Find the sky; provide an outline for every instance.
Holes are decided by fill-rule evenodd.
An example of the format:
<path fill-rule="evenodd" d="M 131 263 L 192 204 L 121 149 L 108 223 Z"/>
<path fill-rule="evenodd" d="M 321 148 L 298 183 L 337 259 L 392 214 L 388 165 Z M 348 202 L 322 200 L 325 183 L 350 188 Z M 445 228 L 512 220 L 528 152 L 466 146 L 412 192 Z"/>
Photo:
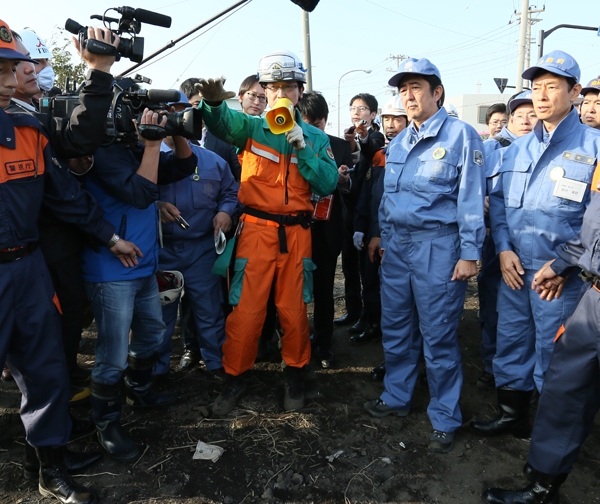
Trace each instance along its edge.
<path fill-rule="evenodd" d="M 310 16 L 310 25 L 313 89 L 322 92 L 328 102 L 330 110 L 327 132 L 335 134 L 337 130 L 339 77 L 352 70 L 371 70 L 371 73 L 353 72 L 343 77 L 340 87 L 340 128 L 350 127 L 348 104 L 356 93 L 367 92 L 376 96 L 381 107 L 391 95 L 387 82 L 394 74 L 398 62 L 389 56 L 427 57 L 440 69 L 447 96 L 481 93 L 498 93 L 494 77 L 509 78 L 508 86 L 516 84 L 520 24 L 513 12 L 521 10 L 522 0 L 452 0 L 405 1 L 391 0 L 321 0 Z M 255 73 L 261 56 L 277 49 L 288 49 L 304 59 L 301 9 L 289 0 L 251 0 L 234 12 L 202 29 L 147 64 L 144 68 L 134 71 L 152 79 L 154 88 L 175 88 L 188 77 L 227 77 L 226 89 L 237 91 L 245 76 Z M 145 38 L 145 57 L 234 4 L 238 0 L 146 0 L 142 3 L 128 0 L 129 5 L 172 16 L 172 26 L 168 29 L 144 25 L 140 34 Z M 122 5 L 96 0 L 62 3 L 69 7 L 49 9 L 47 1 L 29 0 L 26 11 L 18 7 L 18 2 L 4 2 L 1 18 L 16 30 L 30 27 L 48 43 L 60 36 L 56 27 L 63 27 L 68 16 L 84 25 L 101 23 L 88 18 L 93 14 L 101 14 L 109 7 Z M 600 39 L 594 31 L 559 29 L 544 41 L 544 50 L 561 49 L 572 55 L 580 65 L 583 85 L 600 74 Z M 561 23 L 600 27 L 600 11 L 590 8 L 590 2 L 581 0 L 547 0 L 545 4 L 531 0 L 530 8 L 545 8 L 545 12 L 532 16 L 543 19 L 531 28 L 536 41 L 541 28 L 547 30 Z M 133 64 L 124 59 L 114 65 L 115 74 L 125 71 Z M 537 43 L 531 46 L 532 62 L 537 61 Z M 114 11 L 107 16 L 118 17 Z"/>

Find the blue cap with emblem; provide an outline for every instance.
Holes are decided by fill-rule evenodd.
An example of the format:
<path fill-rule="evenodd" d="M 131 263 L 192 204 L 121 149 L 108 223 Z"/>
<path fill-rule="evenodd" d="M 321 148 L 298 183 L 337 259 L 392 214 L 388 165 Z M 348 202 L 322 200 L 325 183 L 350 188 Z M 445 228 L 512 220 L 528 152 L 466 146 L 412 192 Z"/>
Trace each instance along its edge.
<path fill-rule="evenodd" d="M 526 104 L 532 104 L 532 91 L 524 91 L 512 99 L 508 104 L 511 114 L 521 105 Z"/>
<path fill-rule="evenodd" d="M 559 50 L 555 50 L 543 56 L 536 65 L 530 67 L 522 73 L 522 78 L 526 79 L 531 81 L 538 70 L 543 70 L 558 75 L 572 78 L 578 83 L 580 79 L 580 69 L 576 60 L 571 56 L 565 52 Z"/>
<path fill-rule="evenodd" d="M 596 93 L 600 93 L 600 76 L 593 79 L 582 89 L 581 94 L 583 96 L 584 96 L 591 91 L 593 91 Z"/>
<path fill-rule="evenodd" d="M 438 68 L 425 58 L 409 58 L 401 63 L 398 69 L 399 73 L 395 74 L 388 82 L 389 86 L 398 87 L 404 76 L 409 74 L 432 75 L 436 75 L 441 81 L 441 76 Z"/>
<path fill-rule="evenodd" d="M 191 107 L 192 105 L 189 101 L 187 97 L 183 92 L 173 89 L 169 90 L 172 91 L 179 92 L 180 96 L 180 100 L 175 102 L 170 102 L 166 105 L 170 106 L 179 105 L 183 105 L 187 107 Z"/>

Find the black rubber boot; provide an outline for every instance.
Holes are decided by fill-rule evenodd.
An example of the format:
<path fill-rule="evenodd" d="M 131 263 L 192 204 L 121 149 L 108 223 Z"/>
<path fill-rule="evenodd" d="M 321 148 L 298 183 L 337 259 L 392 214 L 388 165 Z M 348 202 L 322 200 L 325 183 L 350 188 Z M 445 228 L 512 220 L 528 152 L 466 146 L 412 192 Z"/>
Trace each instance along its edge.
<path fill-rule="evenodd" d="M 484 436 L 495 436 L 511 432 L 515 437 L 522 438 L 528 438 L 531 434 L 531 428 L 528 417 L 529 415 L 530 402 L 533 391 L 521 391 L 503 387 L 497 389 L 500 413 L 497 417 L 489 421 L 475 420 L 471 422 L 471 429 L 477 433 Z"/>
<path fill-rule="evenodd" d="M 153 381 L 153 368 L 156 361 L 156 355 L 143 359 L 128 355 L 128 367 L 125 373 L 125 379 L 124 379 L 127 403 L 133 407 L 149 407 L 160 406 L 172 403 L 177 399 L 177 395 L 170 391 L 158 392 L 151 388 Z"/>
<path fill-rule="evenodd" d="M 245 375 L 243 374 L 235 376 L 226 373 L 223 387 L 219 396 L 215 400 L 212 406 L 212 410 L 213 414 L 223 417 L 230 413 L 234 408 L 237 401 L 246 389 L 246 384 Z"/>
<path fill-rule="evenodd" d="M 559 489 L 569 475 L 563 474 L 556 476 L 549 475 L 535 471 L 535 479 L 525 487 L 515 491 L 496 488 L 487 489 L 482 495 L 483 501 L 489 504 L 559 504 Z"/>
<path fill-rule="evenodd" d="M 303 368 L 286 366 L 284 370 L 284 387 L 285 391 L 284 400 L 284 411 L 296 411 L 302 409 L 305 404 L 304 391 Z"/>
<path fill-rule="evenodd" d="M 40 463 L 39 482 L 39 490 L 42 496 L 47 497 L 54 497 L 64 504 L 92 504 L 97 502 L 96 497 L 93 491 L 73 481 L 67 470 L 65 463 L 65 447 L 53 447 L 47 446 L 35 448 Z"/>
<path fill-rule="evenodd" d="M 67 471 L 70 474 L 78 474 L 94 464 L 101 460 L 103 454 L 94 452 L 87 453 L 81 452 L 75 452 L 65 448 L 64 458 Z M 25 452 L 24 475 L 25 479 L 32 480 L 37 479 L 39 475 L 40 464 L 34 447 L 25 442 Z"/>
<path fill-rule="evenodd" d="M 133 441 L 125 432 L 122 427 L 120 421 L 121 414 L 120 383 L 110 385 L 106 385 L 97 383 L 92 380 L 91 386 L 92 394 L 91 399 L 93 416 L 98 432 L 97 434 L 99 442 L 112 458 L 122 461 L 130 461 L 136 459 L 139 455 L 139 449 Z"/>

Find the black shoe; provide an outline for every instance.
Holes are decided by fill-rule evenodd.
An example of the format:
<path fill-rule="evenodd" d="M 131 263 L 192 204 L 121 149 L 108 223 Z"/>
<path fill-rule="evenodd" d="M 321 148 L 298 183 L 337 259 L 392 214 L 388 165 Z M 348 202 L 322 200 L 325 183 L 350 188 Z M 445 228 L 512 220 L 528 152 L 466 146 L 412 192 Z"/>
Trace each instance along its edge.
<path fill-rule="evenodd" d="M 352 313 L 347 313 L 341 317 L 334 319 L 333 323 L 336 325 L 341 325 L 339 326 L 353 324 L 358 321 L 360 317 L 360 313 L 356 314 Z"/>
<path fill-rule="evenodd" d="M 40 462 L 39 483 L 39 490 L 42 496 L 47 497 L 54 497 L 64 504 L 93 504 L 97 502 L 94 492 L 90 489 L 75 482 L 68 473 L 65 463 L 65 447 L 54 447 L 47 446 L 35 448 Z"/>
<path fill-rule="evenodd" d="M 102 454 L 93 452 L 89 453 L 71 451 L 66 447 L 64 456 L 67 472 L 72 475 L 80 473 L 102 459 Z M 40 463 L 34 447 L 26 442 L 25 449 L 24 478 L 30 480 L 36 480 L 39 476 Z"/>
<path fill-rule="evenodd" d="M 320 352 L 320 358 L 319 362 L 322 369 L 330 369 L 332 366 L 334 362 L 334 356 L 332 352 L 330 351 L 322 351 L 324 352 Z"/>
<path fill-rule="evenodd" d="M 485 371 L 478 379 L 476 384 L 478 388 L 485 391 L 489 391 L 495 389 L 495 379 L 493 374 Z"/>
<path fill-rule="evenodd" d="M 125 385 L 126 399 L 126 403 L 133 407 L 151 407 L 167 405 L 173 402 L 177 399 L 177 395 L 171 391 L 159 392 L 151 388 L 153 379 L 152 370 L 156 361 L 156 355 L 143 359 L 138 358 L 131 355 L 128 356 L 128 367 L 125 373 L 124 385 Z"/>
<path fill-rule="evenodd" d="M 92 393 L 91 400 L 93 416 L 98 432 L 97 434 L 99 443 L 109 454 L 113 458 L 120 461 L 134 461 L 139 455 L 139 449 L 133 441 L 125 432 L 122 427 L 120 421 L 121 414 L 120 383 L 109 385 L 100 384 L 92 381 L 91 385 Z"/>
<path fill-rule="evenodd" d="M 449 453 L 453 448 L 453 444 L 454 432 L 445 432 L 434 429 L 429 438 L 428 449 L 431 451 L 438 453 Z"/>
<path fill-rule="evenodd" d="M 409 415 L 411 409 L 400 410 L 402 409 L 394 409 L 387 405 L 384 401 L 379 398 L 371 400 L 364 403 L 364 407 L 367 412 L 374 416 L 378 418 L 382 418 L 386 417 L 390 415 L 394 415 L 400 417 L 405 417 Z"/>
<path fill-rule="evenodd" d="M 244 374 L 236 376 L 231 375 L 226 373 L 223 387 L 221 393 L 215 400 L 212 406 L 212 410 L 213 414 L 223 417 L 230 413 L 234 408 L 239 397 L 243 394 L 246 389 L 246 383 Z"/>
<path fill-rule="evenodd" d="M 356 335 L 350 337 L 350 343 L 354 345 L 358 345 L 367 343 L 371 341 L 378 340 L 382 339 L 382 334 L 380 324 L 379 322 L 370 322 L 366 330 L 360 334 Z M 352 328 L 348 330 L 350 332 L 352 329 L 360 324 L 360 321 Z"/>
<path fill-rule="evenodd" d="M 379 381 L 379 382 L 383 381 L 386 373 L 386 369 L 385 362 L 379 366 L 372 369 L 370 374 L 371 378 L 375 381 Z"/>
<path fill-rule="evenodd" d="M 489 436 L 495 436 L 510 432 L 516 437 L 521 438 L 528 438 L 531 434 L 531 427 L 529 423 L 529 418 L 530 401 L 533 391 L 521 391 L 503 387 L 497 389 L 500 414 L 495 418 L 489 421 L 475 420 L 471 422 L 471 429 L 480 435 Z"/>
<path fill-rule="evenodd" d="M 361 334 L 365 332 L 369 326 L 368 321 L 366 317 L 361 317 L 354 325 L 347 329 L 348 332 L 354 334 Z"/>
<path fill-rule="evenodd" d="M 183 370 L 190 370 L 194 368 L 199 362 L 199 356 L 193 350 L 186 349 L 181 359 L 180 364 L 180 368 Z"/>
<path fill-rule="evenodd" d="M 304 391 L 303 368 L 286 366 L 284 370 L 284 387 L 285 391 L 284 400 L 284 411 L 297 411 L 303 408 L 305 404 Z"/>
<path fill-rule="evenodd" d="M 559 504 L 559 489 L 569 475 L 563 474 L 556 476 L 549 475 L 535 471 L 535 479 L 525 487 L 515 491 L 497 488 L 490 488 L 483 492 L 482 497 L 484 502 L 490 504 Z"/>

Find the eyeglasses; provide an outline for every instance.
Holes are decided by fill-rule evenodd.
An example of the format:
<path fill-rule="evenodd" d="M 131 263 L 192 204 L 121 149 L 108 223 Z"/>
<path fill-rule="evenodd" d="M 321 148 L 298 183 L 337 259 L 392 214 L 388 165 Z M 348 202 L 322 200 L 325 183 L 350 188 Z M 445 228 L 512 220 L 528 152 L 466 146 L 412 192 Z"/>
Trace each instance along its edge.
<path fill-rule="evenodd" d="M 289 85 L 277 86 L 269 85 L 265 86 L 265 89 L 271 92 L 278 93 L 276 92 L 282 91 L 287 94 L 287 93 L 291 93 L 298 89 L 298 85 L 296 84 L 287 84 Z"/>
<path fill-rule="evenodd" d="M 350 112 L 356 112 L 354 111 L 361 113 L 367 110 L 369 111 L 371 110 L 367 107 L 365 106 L 353 106 L 349 108 Z"/>
<path fill-rule="evenodd" d="M 248 96 L 251 101 L 256 101 L 258 98 L 259 103 L 263 104 L 266 103 L 266 96 L 264 95 L 259 95 L 253 92 L 245 92 L 246 96 Z"/>
<path fill-rule="evenodd" d="M 536 120 L 537 119 L 537 115 L 535 113 L 532 113 L 528 114 L 518 114 L 514 116 L 514 119 L 519 120 L 523 120 L 527 118 L 530 121 Z"/>
<path fill-rule="evenodd" d="M 490 123 L 488 124 L 495 126 L 502 125 L 500 126 L 505 126 L 508 124 L 508 120 L 503 120 L 497 121 L 499 120 L 493 120 L 495 121 L 490 121 Z"/>

